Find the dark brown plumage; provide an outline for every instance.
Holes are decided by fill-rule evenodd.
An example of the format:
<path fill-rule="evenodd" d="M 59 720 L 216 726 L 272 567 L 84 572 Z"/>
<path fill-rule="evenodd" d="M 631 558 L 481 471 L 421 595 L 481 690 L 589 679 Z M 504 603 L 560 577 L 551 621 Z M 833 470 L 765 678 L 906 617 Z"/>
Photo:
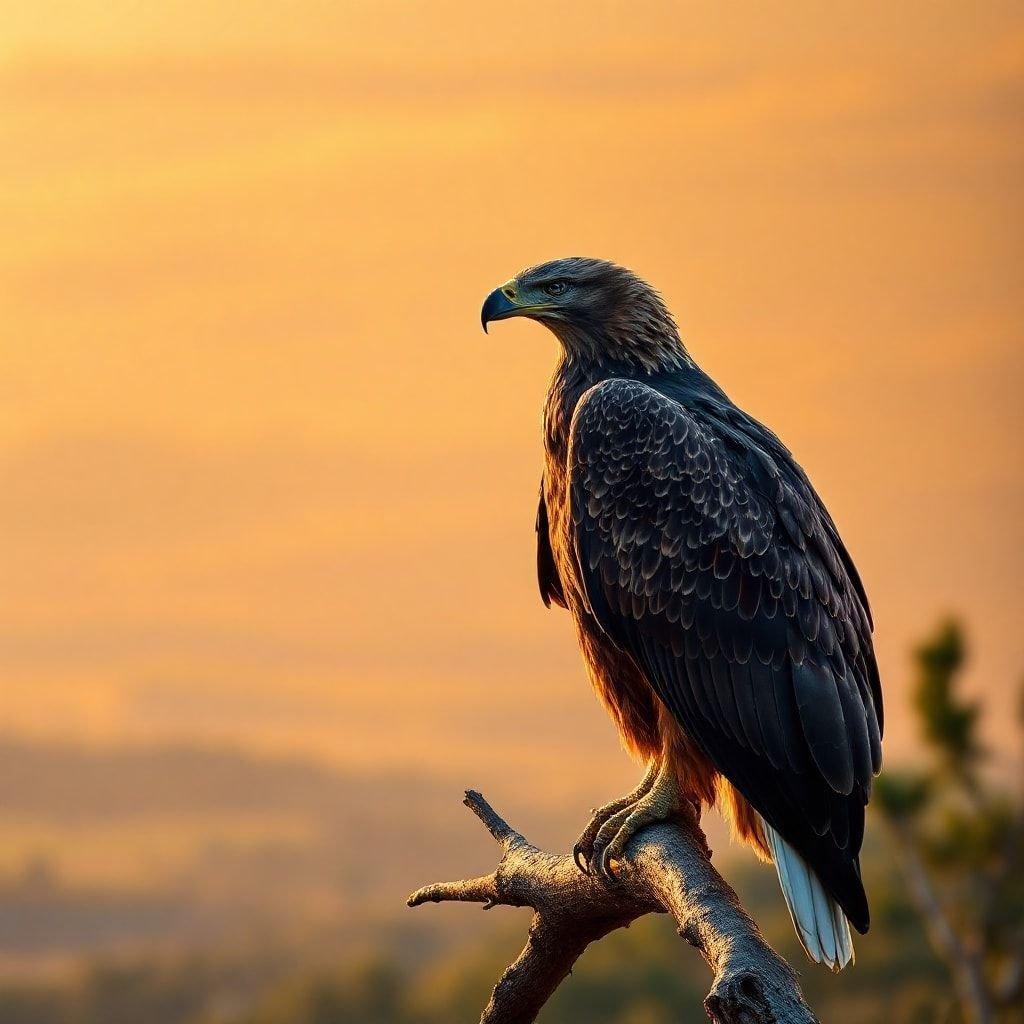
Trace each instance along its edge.
<path fill-rule="evenodd" d="M 529 269 L 492 294 L 484 308 L 484 322 L 522 314 L 543 321 L 561 341 L 562 353 L 545 406 L 545 467 L 538 517 L 538 572 L 542 598 L 570 609 L 592 681 L 630 749 L 652 763 L 651 783 L 590 828 L 580 843 L 589 858 L 602 843 L 618 855 L 625 843 L 620 833 L 664 814 L 672 801 L 663 768 L 671 769 L 682 797 L 710 803 L 718 793 L 740 836 L 776 862 L 800 938 L 813 957 L 840 968 L 852 954 L 845 925 L 821 904 L 823 886 L 858 930 L 867 930 L 869 914 L 859 869 L 865 805 L 881 758 L 882 704 L 865 591 L 834 524 L 802 470 L 776 436 L 741 410 L 692 362 L 660 297 L 631 272 L 602 261 L 571 258 Z"/>

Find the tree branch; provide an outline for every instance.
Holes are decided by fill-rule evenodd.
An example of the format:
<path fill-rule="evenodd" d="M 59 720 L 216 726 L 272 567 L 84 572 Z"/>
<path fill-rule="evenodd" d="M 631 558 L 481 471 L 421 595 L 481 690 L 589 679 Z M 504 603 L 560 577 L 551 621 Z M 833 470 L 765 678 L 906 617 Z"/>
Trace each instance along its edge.
<path fill-rule="evenodd" d="M 464 802 L 484 823 L 503 851 L 495 872 L 479 878 L 425 886 L 408 898 L 410 908 L 427 902 L 460 901 L 533 908 L 535 912 L 524 949 L 498 980 L 480 1024 L 530 1024 L 572 968 L 577 959 L 592 942 L 648 913 L 668 912 L 675 920 L 679 935 L 699 950 L 713 972 L 714 982 L 703 1006 L 716 1024 L 818 1024 L 800 992 L 794 972 L 769 946 L 731 888 L 712 866 L 706 840 L 695 815 L 645 829 L 631 841 L 617 870 L 618 884 L 610 885 L 597 876 L 583 875 L 570 857 L 541 852 L 507 824 L 478 792 L 468 791 Z"/>
<path fill-rule="evenodd" d="M 957 995 L 965 1014 L 973 1024 L 990 1024 L 995 1018 L 995 1012 L 986 982 L 982 957 L 959 936 L 944 908 L 925 865 L 920 856 L 911 826 L 898 817 L 886 816 L 912 898 L 922 918 L 926 932 L 934 950 L 946 963 L 950 970 Z"/>

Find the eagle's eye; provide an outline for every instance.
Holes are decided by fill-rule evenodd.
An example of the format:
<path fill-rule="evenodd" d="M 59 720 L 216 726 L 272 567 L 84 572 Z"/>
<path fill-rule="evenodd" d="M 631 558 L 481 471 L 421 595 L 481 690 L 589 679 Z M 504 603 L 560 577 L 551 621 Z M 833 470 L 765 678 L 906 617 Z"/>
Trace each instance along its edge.
<path fill-rule="evenodd" d="M 555 297 L 563 295 L 568 289 L 568 283 L 563 280 L 556 280 L 544 285 L 544 291 L 548 294 Z"/>

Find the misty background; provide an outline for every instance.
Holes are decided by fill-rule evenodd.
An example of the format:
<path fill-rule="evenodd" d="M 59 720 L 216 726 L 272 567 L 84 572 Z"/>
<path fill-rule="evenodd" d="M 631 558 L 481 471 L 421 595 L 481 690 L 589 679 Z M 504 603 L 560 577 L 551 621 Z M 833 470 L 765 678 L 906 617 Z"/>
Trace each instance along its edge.
<path fill-rule="evenodd" d="M 911 709 L 912 648 L 949 612 L 963 620 L 971 651 L 959 685 L 981 704 L 986 778 L 1012 789 L 1023 771 L 1017 723 L 1024 505 L 1021 457 L 1024 17 L 1019 3 L 781 4 L 358 2 L 0 3 L 0 316 L 0 981 L 11 1021 L 135 1020 L 233 1024 L 278 997 L 292 1021 L 321 1020 L 277 993 L 322 968 L 365 994 L 413 989 L 421 1013 L 468 1020 L 526 927 L 519 915 L 403 906 L 420 883 L 490 869 L 494 851 L 459 802 L 463 788 L 478 788 L 536 844 L 567 850 L 594 806 L 634 785 L 637 774 L 588 688 L 567 616 L 542 608 L 534 579 L 533 519 L 540 471 L 539 413 L 556 343 L 534 324 L 511 321 L 483 337 L 477 316 L 483 296 L 525 264 L 572 253 L 626 262 L 663 291 L 692 353 L 738 402 L 784 437 L 830 507 L 869 587 L 887 703 L 886 764 L 917 765 L 924 751 Z M 849 976 L 809 983 L 871 1016 L 881 999 L 912 1014 L 947 981 L 898 897 Z M 662 1002 L 594 997 L 616 1024 L 660 1024 L 663 1005 L 700 996 L 705 978 L 649 921 L 580 968 L 610 987 L 647 963 L 665 983 L 633 979 Z M 773 881 L 710 825 L 717 858 L 783 944 L 787 926 Z M 883 904 L 892 860 L 872 822 L 864 867 Z M 367 1021 L 396 1016 L 367 997 Z"/>

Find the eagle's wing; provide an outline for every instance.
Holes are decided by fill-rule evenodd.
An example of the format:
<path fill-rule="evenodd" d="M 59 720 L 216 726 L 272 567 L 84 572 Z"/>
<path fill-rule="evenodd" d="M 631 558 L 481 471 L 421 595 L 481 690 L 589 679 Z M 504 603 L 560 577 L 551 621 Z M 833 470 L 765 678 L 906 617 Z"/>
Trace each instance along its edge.
<path fill-rule="evenodd" d="M 782 461 L 726 422 L 685 407 L 640 382 L 615 379 L 596 385 L 581 398 L 573 418 L 569 456 L 572 514 L 579 575 L 594 617 L 613 642 L 637 662 L 673 715 L 716 767 L 811 865 L 857 928 L 865 931 L 869 916 L 857 861 L 871 779 L 880 766 L 880 699 L 866 602 L 835 529 L 810 485 L 788 455 Z"/>

